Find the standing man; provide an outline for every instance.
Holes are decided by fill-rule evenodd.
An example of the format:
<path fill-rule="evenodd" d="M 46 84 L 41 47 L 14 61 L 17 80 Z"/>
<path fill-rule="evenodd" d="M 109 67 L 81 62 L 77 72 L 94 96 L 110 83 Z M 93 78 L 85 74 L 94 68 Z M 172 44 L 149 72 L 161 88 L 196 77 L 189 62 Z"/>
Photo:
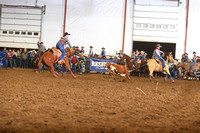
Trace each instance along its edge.
<path fill-rule="evenodd" d="M 93 56 L 93 48 L 94 47 L 90 46 L 89 57 L 92 58 Z"/>
<path fill-rule="evenodd" d="M 193 73 L 193 66 L 196 62 L 197 60 L 196 52 L 193 52 L 193 57 L 192 61 L 193 61 L 191 64 L 191 70 Z"/>
<path fill-rule="evenodd" d="M 63 63 L 61 61 L 66 55 L 65 48 L 64 50 L 64 45 L 68 44 L 70 48 L 72 48 L 71 44 L 68 37 L 69 37 L 70 34 L 67 32 L 65 32 L 63 36 L 62 38 L 61 36 L 61 38 L 56 45 L 56 48 L 60 50 L 62 53 L 62 54 L 59 60 L 58 61 L 59 64 Z"/>
<path fill-rule="evenodd" d="M 10 48 L 8 52 L 6 52 L 6 57 L 5 55 L 6 61 L 6 70 L 8 67 L 8 61 L 10 65 L 10 68 L 13 68 L 12 57 L 13 59 L 13 52 L 11 50 Z"/>
<path fill-rule="evenodd" d="M 84 54 L 85 50 L 84 52 L 84 47 L 82 45 L 80 52 L 80 53 Z"/>
<path fill-rule="evenodd" d="M 165 60 L 159 55 L 162 53 L 163 53 L 160 49 L 162 46 L 159 44 L 157 44 L 155 49 L 153 53 L 153 58 L 157 57 L 162 63 L 163 72 L 164 70 L 165 72 Z"/>
<path fill-rule="evenodd" d="M 106 52 L 104 47 L 102 47 L 102 49 L 101 54 L 102 58 L 106 58 Z"/>

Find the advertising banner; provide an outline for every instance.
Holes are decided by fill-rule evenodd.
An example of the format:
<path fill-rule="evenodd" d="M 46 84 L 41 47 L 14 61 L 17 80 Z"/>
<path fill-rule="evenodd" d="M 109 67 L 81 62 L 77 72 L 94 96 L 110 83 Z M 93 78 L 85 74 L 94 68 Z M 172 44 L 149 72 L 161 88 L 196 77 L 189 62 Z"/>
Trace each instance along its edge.
<path fill-rule="evenodd" d="M 103 72 L 109 72 L 105 69 L 107 69 L 107 67 L 105 67 L 105 65 L 108 61 L 109 62 L 117 64 L 117 60 L 113 59 L 99 59 L 91 58 L 90 61 L 90 71 Z"/>

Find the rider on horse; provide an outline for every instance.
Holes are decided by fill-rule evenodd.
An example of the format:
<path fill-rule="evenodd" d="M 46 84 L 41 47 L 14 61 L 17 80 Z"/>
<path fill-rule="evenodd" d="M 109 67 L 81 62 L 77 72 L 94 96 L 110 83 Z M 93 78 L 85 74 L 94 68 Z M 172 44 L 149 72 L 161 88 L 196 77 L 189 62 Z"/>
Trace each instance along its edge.
<path fill-rule="evenodd" d="M 68 44 L 70 48 L 72 48 L 71 45 L 71 44 L 68 38 L 70 34 L 67 32 L 65 32 L 63 36 L 62 38 L 61 36 L 61 38 L 56 45 L 56 48 L 59 49 L 62 53 L 62 54 L 59 60 L 58 61 L 59 65 L 60 64 L 62 59 L 66 56 L 66 51 L 65 53 L 64 45 L 67 43 Z"/>
<path fill-rule="evenodd" d="M 197 59 L 196 52 L 193 52 L 193 56 L 194 55 L 192 60 L 193 62 L 191 64 L 191 71 L 193 71 L 193 65 L 196 63 Z"/>
<path fill-rule="evenodd" d="M 133 62 L 134 66 L 136 66 L 135 62 L 139 59 L 142 61 L 145 57 L 144 51 L 141 51 L 139 55 L 135 58 Z"/>
<path fill-rule="evenodd" d="M 162 46 L 159 44 L 157 44 L 155 49 L 153 53 L 153 57 L 151 58 L 153 58 L 157 57 L 162 63 L 162 67 L 164 71 L 165 69 L 165 60 L 159 55 L 162 53 L 163 53 L 160 49 Z"/>

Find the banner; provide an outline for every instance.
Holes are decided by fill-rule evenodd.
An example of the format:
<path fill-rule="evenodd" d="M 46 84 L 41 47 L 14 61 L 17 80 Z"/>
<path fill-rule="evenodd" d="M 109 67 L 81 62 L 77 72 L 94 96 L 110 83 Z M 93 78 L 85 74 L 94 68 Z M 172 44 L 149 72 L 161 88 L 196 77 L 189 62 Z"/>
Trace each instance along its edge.
<path fill-rule="evenodd" d="M 6 67 L 6 62 L 4 58 L 5 58 L 5 56 L 6 52 L 4 52 L 0 51 L 0 67 Z"/>
<path fill-rule="evenodd" d="M 105 65 L 107 62 L 111 62 L 117 64 L 117 60 L 111 59 L 99 59 L 91 58 L 90 61 L 90 71 L 103 72 L 109 72 L 105 69 L 107 69 L 107 67 L 105 67 Z"/>

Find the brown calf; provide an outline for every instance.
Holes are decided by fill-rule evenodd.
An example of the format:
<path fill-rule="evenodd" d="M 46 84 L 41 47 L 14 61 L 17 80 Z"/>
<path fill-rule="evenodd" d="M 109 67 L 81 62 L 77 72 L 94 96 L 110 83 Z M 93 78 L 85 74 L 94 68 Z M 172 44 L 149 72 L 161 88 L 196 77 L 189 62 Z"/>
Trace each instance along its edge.
<path fill-rule="evenodd" d="M 126 76 L 126 78 L 130 80 L 129 74 L 126 66 L 114 64 L 115 63 L 109 63 L 109 62 L 104 65 L 106 65 L 108 69 L 107 70 L 109 73 L 111 77 L 115 78 L 114 74 L 119 74 L 121 78 L 121 81 L 123 81 L 125 76 Z"/>

